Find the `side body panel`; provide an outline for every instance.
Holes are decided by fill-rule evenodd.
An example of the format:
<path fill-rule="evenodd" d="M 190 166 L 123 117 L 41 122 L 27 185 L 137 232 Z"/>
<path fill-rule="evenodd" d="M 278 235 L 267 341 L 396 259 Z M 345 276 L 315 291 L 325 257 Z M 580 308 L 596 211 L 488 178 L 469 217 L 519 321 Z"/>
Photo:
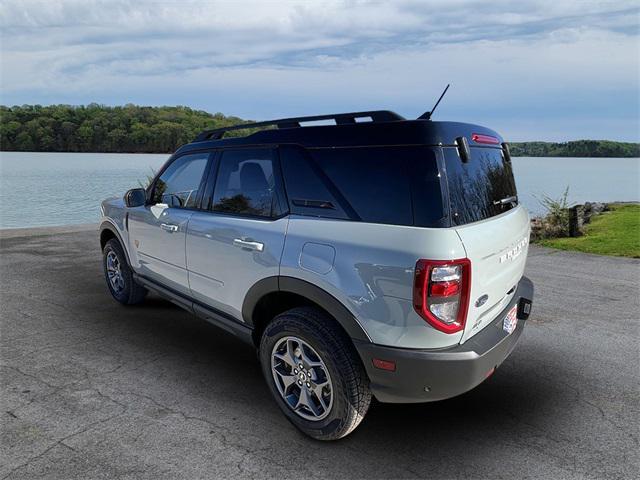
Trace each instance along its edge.
<path fill-rule="evenodd" d="M 182 294 L 189 294 L 185 254 L 185 245 L 187 226 L 193 211 L 176 208 L 172 208 L 162 204 L 157 204 L 152 206 L 145 206 L 128 209 L 129 249 L 131 261 L 136 273 L 148 277 L 165 285 Z"/>
<path fill-rule="evenodd" d="M 461 242 L 454 229 L 435 229 L 365 223 L 291 215 L 288 227 L 280 271 L 281 275 L 295 277 L 314 284 L 326 291 L 344 304 L 359 322 L 375 344 L 408 348 L 441 348 L 459 344 L 462 333 L 449 335 L 438 331 L 425 322 L 413 309 L 413 280 L 415 264 L 419 258 L 452 259 L 464 257 L 465 253 Z"/>
<path fill-rule="evenodd" d="M 209 212 L 195 212 L 190 220 L 186 239 L 187 267 L 191 294 L 194 299 L 238 319 L 242 319 L 242 307 L 247 293 L 252 286 L 264 278 L 277 276 L 279 272 L 279 264 L 283 249 L 288 221 L 287 217 L 276 220 L 266 220 L 237 217 Z M 248 248 L 241 242 L 262 245 L 260 249 Z"/>

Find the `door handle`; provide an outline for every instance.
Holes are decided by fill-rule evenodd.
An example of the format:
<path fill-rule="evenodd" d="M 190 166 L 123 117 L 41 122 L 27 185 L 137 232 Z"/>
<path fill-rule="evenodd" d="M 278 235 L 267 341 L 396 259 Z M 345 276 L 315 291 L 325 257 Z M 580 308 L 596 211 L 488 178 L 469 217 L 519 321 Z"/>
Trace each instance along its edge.
<path fill-rule="evenodd" d="M 249 240 L 244 240 L 239 238 L 233 239 L 233 245 L 241 248 L 245 248 L 261 252 L 264 250 L 264 244 L 260 242 Z"/>
<path fill-rule="evenodd" d="M 179 226 L 170 224 L 162 223 L 160 226 L 162 230 L 164 230 L 170 233 L 173 233 L 178 231 L 178 227 Z"/>

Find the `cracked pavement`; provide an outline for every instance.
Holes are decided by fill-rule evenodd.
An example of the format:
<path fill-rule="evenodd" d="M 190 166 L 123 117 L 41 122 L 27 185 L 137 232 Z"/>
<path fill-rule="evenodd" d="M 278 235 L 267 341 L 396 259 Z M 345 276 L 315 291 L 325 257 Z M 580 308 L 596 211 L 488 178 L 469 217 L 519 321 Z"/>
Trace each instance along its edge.
<path fill-rule="evenodd" d="M 531 248 L 527 273 L 537 286 L 534 310 L 518 347 L 491 378 L 469 393 L 447 401 L 417 405 L 373 405 L 361 426 L 347 439 L 331 443 L 315 442 L 298 433 L 279 411 L 265 386 L 254 351 L 231 336 L 153 295 L 141 306 L 124 308 L 111 299 L 103 280 L 97 234 L 94 227 L 64 234 L 65 228 L 0 232 L 1 326 L 0 334 L 1 414 L 0 479 L 45 478 L 63 479 L 112 478 L 153 479 L 184 478 L 637 478 L 640 468 L 639 452 L 640 396 L 638 348 L 640 261 Z"/>

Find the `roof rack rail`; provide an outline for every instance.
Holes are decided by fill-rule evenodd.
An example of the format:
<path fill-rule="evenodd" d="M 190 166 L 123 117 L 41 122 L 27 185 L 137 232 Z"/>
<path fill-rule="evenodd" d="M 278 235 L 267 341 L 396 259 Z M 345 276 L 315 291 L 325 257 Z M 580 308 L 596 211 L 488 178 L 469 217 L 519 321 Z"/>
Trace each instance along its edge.
<path fill-rule="evenodd" d="M 226 132 L 235 130 L 259 128 L 275 125 L 278 128 L 294 128 L 301 127 L 300 123 L 324 120 L 334 120 L 337 125 L 353 124 L 358 123 L 356 119 L 361 118 L 370 118 L 372 122 L 384 122 L 405 120 L 405 118 L 391 111 L 382 110 L 370 111 L 299 117 L 294 117 L 261 122 L 257 122 L 241 124 L 210 130 L 204 131 L 197 136 L 194 142 L 199 142 L 207 140 L 218 140 L 222 138 Z"/>

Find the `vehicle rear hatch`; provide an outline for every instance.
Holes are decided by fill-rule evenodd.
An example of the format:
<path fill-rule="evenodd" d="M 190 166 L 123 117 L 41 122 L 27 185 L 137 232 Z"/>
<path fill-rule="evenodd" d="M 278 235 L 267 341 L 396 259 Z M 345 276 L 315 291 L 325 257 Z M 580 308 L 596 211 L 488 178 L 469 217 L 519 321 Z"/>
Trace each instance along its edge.
<path fill-rule="evenodd" d="M 513 296 L 517 285 L 524 272 L 530 231 L 529 216 L 525 209 L 518 204 L 516 188 L 510 160 L 500 146 L 490 147 L 473 147 L 469 149 L 471 154 L 466 162 L 462 161 L 457 148 L 449 147 L 443 149 L 452 222 L 464 246 L 467 256 L 471 261 L 471 286 L 467 318 L 461 343 L 465 341 L 480 331 L 500 313 Z"/>

